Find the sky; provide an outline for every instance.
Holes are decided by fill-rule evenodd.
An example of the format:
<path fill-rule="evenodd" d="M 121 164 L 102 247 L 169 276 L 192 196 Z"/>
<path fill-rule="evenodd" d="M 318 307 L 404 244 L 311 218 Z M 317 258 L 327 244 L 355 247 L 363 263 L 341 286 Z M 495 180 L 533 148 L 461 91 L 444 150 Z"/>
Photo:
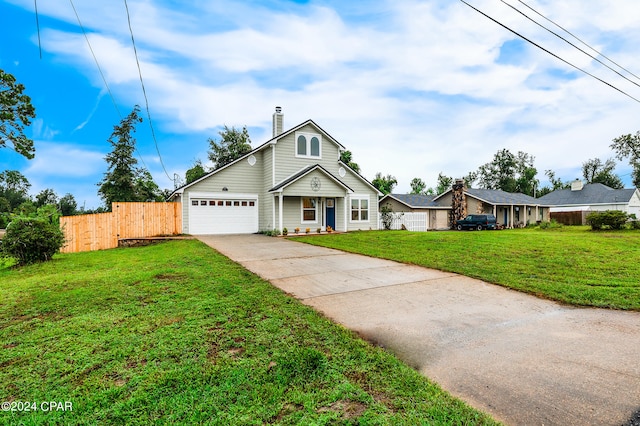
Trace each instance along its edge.
<path fill-rule="evenodd" d="M 614 156 L 610 146 L 613 138 L 640 130 L 640 79 L 632 74 L 640 75 L 640 15 L 635 0 L 562 0 L 466 0 L 469 4 L 564 60 L 559 59 L 517 36 L 459 0 L 309 1 L 260 0 L 230 1 L 125 0 L 121 1 L 66 0 L 0 0 L 0 68 L 16 77 L 31 98 L 37 117 L 25 133 L 35 141 L 35 158 L 29 161 L 7 148 L 0 149 L 0 170 L 18 170 L 29 179 L 33 195 L 49 187 L 60 196 L 72 193 L 80 207 L 95 208 L 102 204 L 96 186 L 108 169 L 104 157 L 112 149 L 108 141 L 115 125 L 139 104 L 145 121 L 137 126 L 136 136 L 139 165 L 147 166 L 159 187 L 173 189 L 176 176 L 182 177 L 198 158 L 207 164 L 208 138 L 217 138 L 223 126 L 247 127 L 254 148 L 270 139 L 272 114 L 281 105 L 286 130 L 311 118 L 350 151 L 365 177 L 371 181 L 377 172 L 397 178 L 396 193 L 410 192 L 410 181 L 417 176 L 434 188 L 439 173 L 459 178 L 492 160 L 498 150 L 523 151 L 533 156 L 542 187 L 549 181 L 543 173 L 549 169 L 565 181 L 581 178 L 581 163 L 594 158 L 605 160 Z M 515 7 L 615 69 L 616 73 L 515 11 Z M 630 188 L 630 166 L 619 160 L 616 171 Z M 146 95 L 145 101 L 128 22 L 127 7 Z M 589 48 L 538 15 L 532 9 L 578 36 Z M 590 49 L 596 50 L 628 71 L 622 70 Z"/>

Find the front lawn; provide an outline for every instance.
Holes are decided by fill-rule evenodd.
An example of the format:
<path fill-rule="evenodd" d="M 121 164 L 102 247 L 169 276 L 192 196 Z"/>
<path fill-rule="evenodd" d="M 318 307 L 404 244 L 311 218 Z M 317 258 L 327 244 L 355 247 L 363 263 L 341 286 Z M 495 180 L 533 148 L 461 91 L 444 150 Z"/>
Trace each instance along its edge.
<path fill-rule="evenodd" d="M 541 229 L 537 228 L 497 231 L 455 231 L 439 232 L 367 231 L 296 239 L 304 242 L 423 266 L 461 274 L 547 298 L 575 305 L 634 310 L 640 310 L 640 231 L 629 231 L 592 232 L 586 227 L 565 227 L 558 229 Z"/>
<path fill-rule="evenodd" d="M 173 424 L 218 424 L 222 425 L 279 424 L 432 424 L 451 425 L 496 424 L 492 419 L 452 397 L 380 348 L 376 349 L 198 241 L 174 241 L 146 247 L 64 255 L 58 255 L 50 262 L 17 269 L 0 268 L 0 401 L 10 401 L 9 408 L 31 408 L 30 412 L 0 411 L 0 424 Z"/>

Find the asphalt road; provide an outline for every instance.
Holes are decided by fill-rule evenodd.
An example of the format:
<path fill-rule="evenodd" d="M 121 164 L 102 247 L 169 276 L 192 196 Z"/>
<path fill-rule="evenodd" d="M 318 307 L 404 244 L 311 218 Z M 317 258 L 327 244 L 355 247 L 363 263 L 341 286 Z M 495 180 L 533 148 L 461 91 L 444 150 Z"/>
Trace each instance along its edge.
<path fill-rule="evenodd" d="M 261 235 L 234 235 L 230 236 L 201 236 L 201 240 L 276 286 L 376 344 L 384 347 L 453 394 L 509 425 L 627 425 L 640 407 L 640 313 L 569 307 L 459 275 L 309 245 Z"/>

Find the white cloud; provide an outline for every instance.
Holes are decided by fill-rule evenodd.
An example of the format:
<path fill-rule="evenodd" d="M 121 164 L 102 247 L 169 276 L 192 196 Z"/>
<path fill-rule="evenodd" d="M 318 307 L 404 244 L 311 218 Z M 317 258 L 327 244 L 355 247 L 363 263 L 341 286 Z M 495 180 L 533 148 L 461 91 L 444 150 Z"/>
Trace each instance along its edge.
<path fill-rule="evenodd" d="M 104 160 L 105 154 L 92 150 L 86 150 L 81 148 L 76 144 L 58 143 L 39 141 L 35 141 L 36 151 L 36 155 L 34 159 L 29 162 L 29 167 L 24 171 L 28 178 L 42 176 L 49 176 L 71 178 L 80 178 L 94 175 L 98 171 L 106 168 Z"/>

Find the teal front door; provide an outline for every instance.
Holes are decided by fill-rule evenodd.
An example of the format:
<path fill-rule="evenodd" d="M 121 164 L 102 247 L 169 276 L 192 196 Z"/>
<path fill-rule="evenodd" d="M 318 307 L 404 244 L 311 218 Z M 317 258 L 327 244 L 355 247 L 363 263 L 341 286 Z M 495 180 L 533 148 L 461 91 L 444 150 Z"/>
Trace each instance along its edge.
<path fill-rule="evenodd" d="M 326 199 L 326 223 L 327 227 L 331 226 L 330 227 L 335 230 L 335 199 L 331 198 L 327 198 L 329 199 Z"/>

